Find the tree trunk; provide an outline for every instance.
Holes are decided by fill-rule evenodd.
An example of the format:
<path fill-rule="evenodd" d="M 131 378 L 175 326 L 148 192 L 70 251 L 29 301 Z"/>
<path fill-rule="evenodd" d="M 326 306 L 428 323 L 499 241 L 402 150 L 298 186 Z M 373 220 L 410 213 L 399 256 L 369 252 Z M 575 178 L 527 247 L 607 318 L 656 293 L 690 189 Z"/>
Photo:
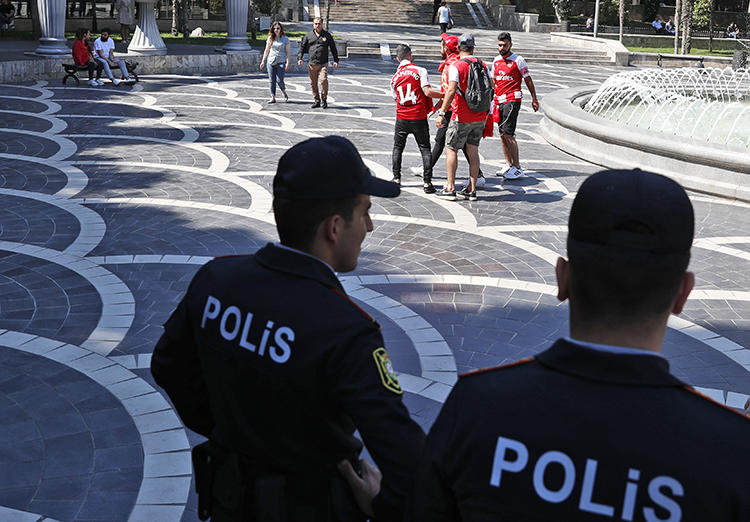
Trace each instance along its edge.
<path fill-rule="evenodd" d="M 619 3 L 619 41 L 622 42 L 623 40 L 624 29 L 625 17 L 625 0 L 620 0 Z"/>
<path fill-rule="evenodd" d="M 674 45 L 674 54 L 677 54 L 679 49 L 679 38 L 681 23 L 681 10 L 682 6 L 681 4 L 681 0 L 676 0 L 675 13 L 674 20 L 675 24 Z"/>
<path fill-rule="evenodd" d="M 249 23 L 251 35 L 251 39 L 255 42 L 257 36 L 255 22 L 255 6 L 254 2 L 250 1 L 249 6 Z"/>
<path fill-rule="evenodd" d="M 38 2 L 35 0 L 31 0 L 27 5 L 27 11 L 30 7 L 31 11 L 28 15 L 32 17 L 32 29 L 33 37 L 36 41 L 40 39 L 42 35 L 40 19 L 38 7 Z M 94 23 L 96 21 L 94 18 Z"/>
<path fill-rule="evenodd" d="M 325 30 L 328 31 L 329 30 L 330 10 L 330 0 L 326 0 L 326 7 L 325 26 Z"/>
<path fill-rule="evenodd" d="M 708 51 L 713 53 L 713 18 L 714 4 L 714 0 L 712 0 L 710 5 L 709 20 L 709 34 Z"/>
<path fill-rule="evenodd" d="M 692 19 L 693 9 L 693 0 L 683 0 L 683 9 L 682 13 L 683 29 L 682 50 L 682 54 L 690 54 L 691 48 Z"/>
<path fill-rule="evenodd" d="M 189 25 L 188 21 L 189 17 L 189 11 L 188 0 L 181 0 L 181 19 L 180 17 L 181 25 L 180 30 L 183 35 L 183 39 L 188 39 L 189 35 Z"/>
<path fill-rule="evenodd" d="M 177 27 L 178 5 L 178 0 L 172 0 L 172 19 L 171 34 L 175 37 L 178 33 Z"/>

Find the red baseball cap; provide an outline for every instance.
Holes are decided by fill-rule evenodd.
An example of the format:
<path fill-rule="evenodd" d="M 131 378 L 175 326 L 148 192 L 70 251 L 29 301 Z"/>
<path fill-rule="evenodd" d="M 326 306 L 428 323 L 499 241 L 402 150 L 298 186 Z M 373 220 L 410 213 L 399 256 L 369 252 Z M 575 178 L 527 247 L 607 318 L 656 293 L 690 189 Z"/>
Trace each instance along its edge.
<path fill-rule="evenodd" d="M 450 51 L 454 52 L 458 50 L 458 42 L 459 40 L 457 36 L 448 34 L 449 33 L 444 33 L 440 36 Z"/>

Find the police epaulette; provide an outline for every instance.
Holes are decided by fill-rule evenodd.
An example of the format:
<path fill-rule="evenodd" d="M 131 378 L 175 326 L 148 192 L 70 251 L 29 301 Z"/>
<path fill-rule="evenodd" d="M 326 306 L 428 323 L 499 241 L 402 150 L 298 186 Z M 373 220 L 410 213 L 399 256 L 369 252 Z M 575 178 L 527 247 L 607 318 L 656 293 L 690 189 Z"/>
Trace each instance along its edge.
<path fill-rule="evenodd" d="M 329 287 L 329 289 L 347 301 L 357 310 L 376 326 L 380 331 L 382 328 L 373 317 L 364 310 L 358 305 L 347 295 L 345 293 L 334 287 Z"/>
<path fill-rule="evenodd" d="M 479 374 L 491 371 L 508 368 L 519 365 L 531 362 L 536 359 L 532 357 L 524 358 L 514 362 L 502 365 L 474 370 L 461 374 L 459 374 L 459 378 L 461 378 Z"/>
<path fill-rule="evenodd" d="M 713 403 L 742 417 L 746 419 L 746 420 L 750 420 L 750 416 L 748 414 L 741 412 L 736 409 L 723 404 L 704 394 L 690 386 L 687 385 L 682 388 L 703 399 Z"/>

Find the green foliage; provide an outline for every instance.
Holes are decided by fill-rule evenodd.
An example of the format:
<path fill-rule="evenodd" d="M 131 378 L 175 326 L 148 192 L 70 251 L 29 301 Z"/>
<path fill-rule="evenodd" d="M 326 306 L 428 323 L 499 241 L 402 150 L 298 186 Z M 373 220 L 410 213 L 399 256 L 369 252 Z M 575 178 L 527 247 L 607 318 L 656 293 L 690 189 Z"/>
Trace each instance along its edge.
<path fill-rule="evenodd" d="M 258 12 L 263 14 L 272 15 L 277 13 L 281 6 L 281 0 L 254 0 L 255 6 Z"/>
<path fill-rule="evenodd" d="M 646 0 L 644 3 L 644 21 L 650 22 L 654 20 L 658 13 L 661 0 Z"/>
<path fill-rule="evenodd" d="M 568 19 L 571 9 L 570 0 L 552 0 L 552 5 L 553 5 L 558 22 L 561 22 Z"/>
<path fill-rule="evenodd" d="M 599 21 L 600 25 L 619 26 L 619 0 L 602 0 L 600 7 L 600 16 Z M 628 15 L 629 11 L 627 7 L 629 3 L 626 0 L 625 9 L 625 18 L 624 23 L 628 24 Z"/>
<path fill-rule="evenodd" d="M 708 29 L 709 25 L 710 15 L 713 4 L 713 0 L 694 0 L 692 24 L 693 29 L 703 30 Z"/>
<path fill-rule="evenodd" d="M 209 8 L 212 13 L 216 13 L 224 11 L 225 7 L 225 0 L 209 0 Z"/>

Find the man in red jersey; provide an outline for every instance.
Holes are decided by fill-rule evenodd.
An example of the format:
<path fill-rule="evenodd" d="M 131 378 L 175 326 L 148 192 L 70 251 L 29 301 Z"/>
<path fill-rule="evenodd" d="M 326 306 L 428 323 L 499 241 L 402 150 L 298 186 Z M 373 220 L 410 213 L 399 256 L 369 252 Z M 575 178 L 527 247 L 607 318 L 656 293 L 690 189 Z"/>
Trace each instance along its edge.
<path fill-rule="evenodd" d="M 501 32 L 498 36 L 498 49 L 500 54 L 494 59 L 491 78 L 495 88 L 495 111 L 494 116 L 500 132 L 506 162 L 506 166 L 496 172 L 497 176 L 503 176 L 507 179 L 516 179 L 523 175 L 519 160 L 518 145 L 514 135 L 522 100 L 521 80 L 523 79 L 532 97 L 532 107 L 535 112 L 540 108 L 533 81 L 530 76 L 526 62 L 521 56 L 511 52 L 512 43 L 511 36 L 508 32 Z"/>
<path fill-rule="evenodd" d="M 439 65 L 438 70 L 441 74 L 441 90 L 443 93 L 447 92 L 449 85 L 448 74 L 449 70 L 449 66 L 459 59 L 458 42 L 458 36 L 445 33 L 441 34 L 441 57 L 443 60 Z M 435 141 L 432 150 L 431 164 L 433 168 L 441 156 L 445 148 L 445 138 L 447 127 L 437 128 L 435 136 Z M 486 181 L 480 167 L 476 185 L 476 189 L 482 189 L 485 185 Z M 422 175 L 422 169 L 415 167 L 410 168 L 415 175 Z M 452 113 L 450 110 L 445 113 L 445 119 L 450 121 Z M 468 180 L 456 188 L 459 190 L 463 189 L 465 185 L 468 185 Z M 468 153 L 464 145 L 463 152 L 468 164 Z M 442 101 L 438 101 L 435 106 L 435 110 L 440 108 Z"/>
<path fill-rule="evenodd" d="M 466 33 L 459 38 L 459 59 L 449 66 L 448 78 L 449 85 L 436 121 L 437 128 L 448 127 L 446 160 L 447 180 L 445 187 L 438 193 L 438 197 L 446 200 L 467 199 L 471 201 L 476 201 L 476 183 L 480 167 L 478 148 L 479 143 L 482 137 L 487 116 L 487 112 L 477 112 L 470 109 L 462 93 L 467 90 L 470 63 L 478 60 L 473 54 L 475 41 L 473 35 Z M 467 150 L 470 170 L 470 177 L 469 184 L 457 194 L 455 188 L 455 178 L 457 166 L 457 151 L 465 146 Z M 450 122 L 446 122 L 445 117 L 449 107 L 452 112 Z"/>
<path fill-rule="evenodd" d="M 393 182 L 401 183 L 401 174 L 402 156 L 408 135 L 413 134 L 417 142 L 422 157 L 423 171 L 424 193 L 431 194 L 436 192 L 432 182 L 432 167 L 429 128 L 427 117 L 432 105 L 429 98 L 441 98 L 444 94 L 431 88 L 427 70 L 412 63 L 412 54 L 411 49 L 408 45 L 402 44 L 397 47 L 397 57 L 400 63 L 398 68 L 391 81 L 391 91 L 396 102 L 397 112 L 392 159 Z"/>

